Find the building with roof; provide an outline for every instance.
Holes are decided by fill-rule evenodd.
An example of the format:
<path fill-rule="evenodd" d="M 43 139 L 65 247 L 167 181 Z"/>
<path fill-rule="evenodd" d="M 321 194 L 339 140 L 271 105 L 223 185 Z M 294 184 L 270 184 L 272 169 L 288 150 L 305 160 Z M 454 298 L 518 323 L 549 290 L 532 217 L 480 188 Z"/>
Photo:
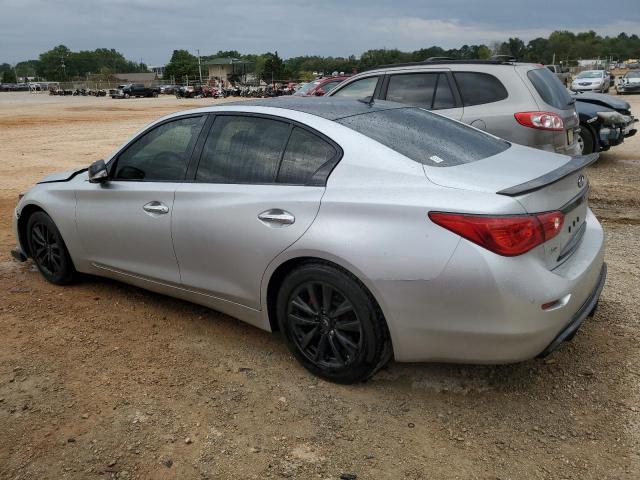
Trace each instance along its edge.
<path fill-rule="evenodd" d="M 208 67 L 208 78 L 210 82 L 220 81 L 227 85 L 231 82 L 238 82 L 245 83 L 247 75 L 254 70 L 254 63 L 252 62 L 230 57 L 221 57 L 203 62 L 202 65 Z"/>

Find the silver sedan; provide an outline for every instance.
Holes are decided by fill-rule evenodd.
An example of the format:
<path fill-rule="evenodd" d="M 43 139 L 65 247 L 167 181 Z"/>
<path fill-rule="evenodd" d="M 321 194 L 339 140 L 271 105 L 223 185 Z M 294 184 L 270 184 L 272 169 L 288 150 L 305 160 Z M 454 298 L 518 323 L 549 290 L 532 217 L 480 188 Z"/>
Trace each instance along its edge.
<path fill-rule="evenodd" d="M 587 205 L 588 184 L 584 170 L 597 156 L 568 157 L 519 146 L 419 108 L 380 101 L 287 98 L 229 104 L 181 112 L 161 118 L 133 137 L 108 158 L 85 169 L 48 176 L 22 196 L 15 211 L 16 259 L 31 258 L 48 281 L 63 285 L 74 280 L 79 272 L 104 276 L 208 306 L 269 331 L 280 330 L 293 354 L 309 371 L 335 382 L 348 383 L 368 379 L 392 357 L 397 361 L 515 362 L 547 354 L 572 335 L 595 308 L 606 277 L 602 228 Z"/>

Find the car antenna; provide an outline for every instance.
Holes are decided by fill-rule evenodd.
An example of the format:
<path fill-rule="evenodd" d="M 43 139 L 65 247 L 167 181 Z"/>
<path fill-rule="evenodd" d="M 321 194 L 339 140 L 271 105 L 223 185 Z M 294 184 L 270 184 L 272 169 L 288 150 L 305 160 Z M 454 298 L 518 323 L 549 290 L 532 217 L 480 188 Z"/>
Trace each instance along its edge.
<path fill-rule="evenodd" d="M 366 104 L 370 107 L 374 105 L 374 101 L 375 101 L 374 95 L 372 95 L 370 96 L 358 99 L 358 101 Z"/>

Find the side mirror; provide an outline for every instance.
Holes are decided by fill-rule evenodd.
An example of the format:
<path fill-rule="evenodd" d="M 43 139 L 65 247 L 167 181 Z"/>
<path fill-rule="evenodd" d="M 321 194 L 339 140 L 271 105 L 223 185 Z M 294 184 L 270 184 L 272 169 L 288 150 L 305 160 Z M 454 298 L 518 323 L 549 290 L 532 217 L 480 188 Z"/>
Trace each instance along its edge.
<path fill-rule="evenodd" d="M 102 183 L 108 180 L 108 173 L 106 165 L 104 160 L 97 160 L 90 165 L 88 171 L 89 183 Z"/>

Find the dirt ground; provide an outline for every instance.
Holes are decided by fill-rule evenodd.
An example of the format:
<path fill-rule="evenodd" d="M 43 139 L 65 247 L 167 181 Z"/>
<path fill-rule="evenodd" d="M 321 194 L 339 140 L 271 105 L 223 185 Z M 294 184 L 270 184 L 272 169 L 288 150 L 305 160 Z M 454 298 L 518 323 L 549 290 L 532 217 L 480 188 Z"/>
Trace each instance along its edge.
<path fill-rule="evenodd" d="M 69 288 L 47 284 L 30 263 L 20 264 L 9 257 L 14 241 L 10 222 L 17 195 L 49 172 L 84 166 L 106 155 L 145 124 L 167 112 L 218 102 L 210 100 L 142 99 L 119 100 L 87 97 L 53 97 L 23 93 L 0 93 L 0 426 L 0 479 L 86 479 L 127 478 L 179 479 L 346 478 L 369 479 L 640 479 L 640 263 L 640 135 L 606 153 L 590 171 L 592 186 L 591 205 L 606 229 L 609 276 L 596 317 L 588 320 L 573 341 L 546 359 L 505 366 L 486 366 L 392 363 L 366 384 L 342 387 L 316 379 L 296 364 L 279 335 L 263 332 L 214 311 L 111 281 L 91 278 Z M 640 115 L 640 96 L 627 96 L 636 113 Z"/>

